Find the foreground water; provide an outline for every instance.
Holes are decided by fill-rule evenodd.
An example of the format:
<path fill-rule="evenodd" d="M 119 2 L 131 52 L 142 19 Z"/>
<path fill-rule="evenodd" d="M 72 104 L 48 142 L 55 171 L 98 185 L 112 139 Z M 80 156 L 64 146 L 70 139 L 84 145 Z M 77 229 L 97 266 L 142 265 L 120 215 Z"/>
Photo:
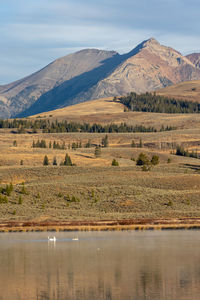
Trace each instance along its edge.
<path fill-rule="evenodd" d="M 144 299 L 157 300 L 166 299 L 185 299 L 189 300 L 200 299 L 200 231 L 154 231 L 150 232 L 113 232 L 99 233 L 95 232 L 77 233 L 56 233 L 57 242 L 47 242 L 48 233 L 38 233 L 0 234 L 0 300 L 32 300 L 41 299 L 64 300 L 79 299 L 83 300 L 120 299 L 127 300 L 132 299 L 137 300 Z M 72 240 L 76 236 L 80 240 Z"/>

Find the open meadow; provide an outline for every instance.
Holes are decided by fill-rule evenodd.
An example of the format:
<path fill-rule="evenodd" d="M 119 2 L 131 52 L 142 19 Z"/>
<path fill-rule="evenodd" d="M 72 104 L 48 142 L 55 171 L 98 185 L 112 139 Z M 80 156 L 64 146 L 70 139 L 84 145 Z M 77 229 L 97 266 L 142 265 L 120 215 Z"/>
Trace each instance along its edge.
<path fill-rule="evenodd" d="M 102 144 L 105 133 L 42 133 L 40 129 L 35 133 L 16 134 L 10 129 L 0 129 L 0 177 L 2 193 L 0 208 L 0 221 L 23 221 L 30 220 L 34 221 L 63 220 L 123 220 L 153 218 L 163 218 L 200 217 L 200 160 L 196 158 L 175 155 L 177 145 L 181 145 L 190 152 L 200 153 L 200 138 L 199 123 L 200 119 L 198 114 L 168 115 L 145 113 L 134 113 L 146 126 L 153 123 L 145 123 L 145 120 L 153 120 L 155 127 L 160 128 L 165 119 L 165 125 L 171 125 L 173 118 L 176 123 L 177 130 L 140 133 L 108 133 L 108 147 L 101 147 L 101 153 L 95 157 L 95 147 Z M 148 171 L 144 170 L 136 161 L 140 153 L 145 153 L 150 160 L 154 154 L 159 157 L 159 164 L 150 167 Z M 62 166 L 66 153 L 70 156 L 73 166 Z M 47 148 L 37 148 L 32 145 L 38 141 L 44 140 Z M 64 149 L 53 149 L 53 143 L 64 145 Z M 10 186 L 11 182 L 13 186 L 10 193 L 6 193 L 6 185 Z M 50 165 L 44 166 L 43 161 L 46 154 Z M 117 161 L 120 166 L 111 166 L 113 159 Z M 124 115 L 128 115 L 132 113 L 120 112 Z M 73 144 L 79 145 L 73 149 Z M 57 165 L 52 164 L 56 160 Z M 135 118 L 131 118 L 134 123 Z M 90 146 L 86 148 L 88 142 Z"/>

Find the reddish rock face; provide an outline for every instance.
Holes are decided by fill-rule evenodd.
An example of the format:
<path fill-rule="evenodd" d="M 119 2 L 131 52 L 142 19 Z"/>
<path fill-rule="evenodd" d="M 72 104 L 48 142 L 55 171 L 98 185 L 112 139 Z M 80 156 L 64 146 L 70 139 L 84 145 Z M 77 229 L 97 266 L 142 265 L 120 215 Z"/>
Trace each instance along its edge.
<path fill-rule="evenodd" d="M 200 53 L 195 53 L 185 56 L 197 67 L 195 68 L 199 68 L 200 70 Z"/>

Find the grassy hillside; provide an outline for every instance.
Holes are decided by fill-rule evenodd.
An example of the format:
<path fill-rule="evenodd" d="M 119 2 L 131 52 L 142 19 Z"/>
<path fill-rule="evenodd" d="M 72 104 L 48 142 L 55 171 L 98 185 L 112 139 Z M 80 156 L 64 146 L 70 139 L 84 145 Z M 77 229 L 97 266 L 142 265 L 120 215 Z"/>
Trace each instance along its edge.
<path fill-rule="evenodd" d="M 174 98 L 179 99 L 187 100 L 200 103 L 200 82 L 199 80 L 197 81 L 191 81 L 179 83 L 180 84 L 170 86 L 165 88 L 158 91 L 156 91 L 156 94 L 160 95 Z"/>
<path fill-rule="evenodd" d="M 111 98 L 104 98 L 102 99 L 94 100 L 52 111 L 28 117 L 32 120 L 36 119 L 48 119 L 51 121 L 55 121 L 56 119 L 60 121 L 64 121 L 64 120 L 84 123 L 84 122 L 92 124 L 93 123 L 99 123 L 104 125 L 110 123 L 114 123 L 119 124 L 124 122 L 130 125 L 142 125 L 147 127 L 152 126 L 156 128 L 156 129 L 160 129 L 162 125 L 166 127 L 167 126 L 173 126 L 178 129 L 185 128 L 198 128 L 200 125 L 200 114 L 172 114 L 156 113 L 134 112 L 124 110 L 124 105 L 118 102 L 114 102 Z"/>

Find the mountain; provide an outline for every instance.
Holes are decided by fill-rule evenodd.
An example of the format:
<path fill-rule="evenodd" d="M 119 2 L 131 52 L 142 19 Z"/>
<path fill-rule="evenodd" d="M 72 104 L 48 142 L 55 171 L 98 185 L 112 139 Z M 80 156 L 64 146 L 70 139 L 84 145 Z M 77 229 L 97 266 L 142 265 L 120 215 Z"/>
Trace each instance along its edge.
<path fill-rule="evenodd" d="M 139 51 L 124 62 L 109 76 L 105 79 L 98 83 L 97 87 L 92 91 L 93 97 L 96 98 L 114 95 L 124 95 L 131 91 L 139 93 L 156 90 L 166 86 L 172 85 L 184 81 L 200 79 L 200 72 L 189 59 L 183 56 L 178 52 L 171 48 L 160 45 L 154 38 L 142 43 Z"/>
<path fill-rule="evenodd" d="M 184 81 L 200 79 L 200 69 L 187 57 L 182 56 L 180 53 L 173 49 L 159 44 L 160 43 L 153 38 L 143 42 L 127 54 L 121 55 L 113 51 L 106 51 L 94 49 L 88 49 L 77 52 L 58 59 L 39 71 L 27 77 L 20 80 L 4 86 L 0 86 L 0 117 L 26 116 L 63 107 L 85 101 L 112 96 L 124 95 L 133 90 L 138 93 L 155 90 Z"/>
<path fill-rule="evenodd" d="M 200 69 L 200 53 L 192 53 L 194 54 L 190 54 L 186 56 L 196 67 Z"/>
<path fill-rule="evenodd" d="M 2 109 L 9 112 L 6 117 L 9 117 L 27 109 L 39 99 L 43 95 L 47 92 L 67 82 L 73 84 L 76 78 L 84 74 L 88 81 L 84 83 L 86 85 L 91 81 L 95 81 L 95 79 L 87 75 L 100 67 L 99 77 L 104 76 L 113 68 L 120 58 L 120 57 L 115 51 L 104 51 L 91 49 L 87 49 L 58 59 L 39 71 L 25 78 L 5 86 L 1 86 L 0 91 L 0 116 L 2 116 Z M 57 104 L 52 103 L 52 107 Z M 82 88 L 79 85 L 78 89 Z"/>
<path fill-rule="evenodd" d="M 156 94 L 173 98 L 180 99 L 197 102 L 200 103 L 200 80 L 196 81 L 194 81 L 182 82 L 178 84 L 164 88 L 160 90 L 156 91 Z"/>

